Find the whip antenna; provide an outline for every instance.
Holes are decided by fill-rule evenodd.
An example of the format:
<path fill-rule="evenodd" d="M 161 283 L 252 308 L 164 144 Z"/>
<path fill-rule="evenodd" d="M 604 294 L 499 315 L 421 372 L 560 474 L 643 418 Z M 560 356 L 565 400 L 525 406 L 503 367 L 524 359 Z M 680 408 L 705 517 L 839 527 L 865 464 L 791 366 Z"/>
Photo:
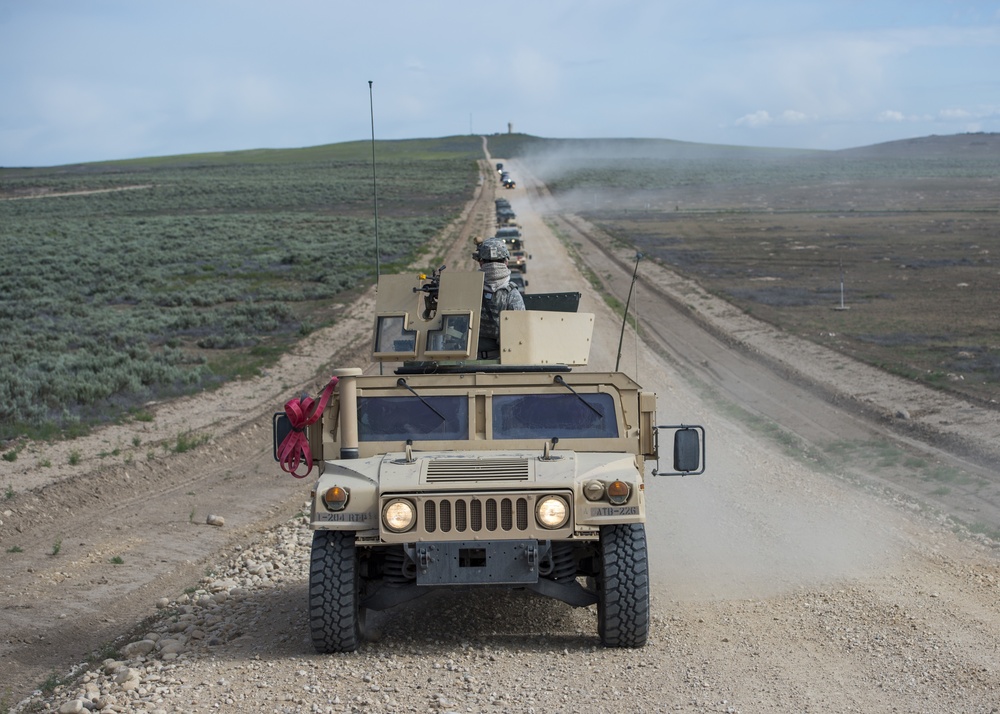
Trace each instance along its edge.
<path fill-rule="evenodd" d="M 369 80 L 371 127 L 372 167 L 373 193 L 375 240 L 376 284 L 380 278 L 380 256 L 378 226 L 377 191 L 376 176 L 375 153 L 375 140 L 372 85 L 373 81 Z"/>
<path fill-rule="evenodd" d="M 616 373 L 618 370 L 621 357 L 623 338 L 628 315 L 629 308 L 633 291 L 637 278 L 637 274 L 639 263 L 643 256 L 643 253 L 637 253 L 635 266 L 624 312 L 619 342 L 618 345 L 618 350 L 615 368 Z"/>
<path fill-rule="evenodd" d="M 373 94 L 372 89 L 373 81 L 369 80 L 371 128 L 372 168 L 373 192 L 375 247 L 376 281 L 376 291 L 380 278 L 380 256 L 378 226 L 377 191 L 376 174 L 375 149 L 374 115 L 373 110 Z M 381 361 L 379 363 L 379 374 L 383 374 L 383 365 Z"/>

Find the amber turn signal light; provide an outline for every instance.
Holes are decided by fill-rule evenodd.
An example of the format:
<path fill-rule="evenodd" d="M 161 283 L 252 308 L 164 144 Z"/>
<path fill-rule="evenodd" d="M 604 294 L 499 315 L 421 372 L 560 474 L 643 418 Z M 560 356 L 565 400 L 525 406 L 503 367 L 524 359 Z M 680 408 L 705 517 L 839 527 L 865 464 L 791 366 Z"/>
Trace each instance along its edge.
<path fill-rule="evenodd" d="M 327 509 L 331 511 L 339 511 L 344 509 L 347 503 L 349 494 L 347 490 L 337 485 L 326 490 L 323 494 L 323 501 Z"/>
<path fill-rule="evenodd" d="M 613 504 L 618 505 L 625 503 L 628 499 L 630 494 L 630 488 L 628 484 L 620 480 L 616 480 L 607 487 L 607 493 L 609 501 Z"/>

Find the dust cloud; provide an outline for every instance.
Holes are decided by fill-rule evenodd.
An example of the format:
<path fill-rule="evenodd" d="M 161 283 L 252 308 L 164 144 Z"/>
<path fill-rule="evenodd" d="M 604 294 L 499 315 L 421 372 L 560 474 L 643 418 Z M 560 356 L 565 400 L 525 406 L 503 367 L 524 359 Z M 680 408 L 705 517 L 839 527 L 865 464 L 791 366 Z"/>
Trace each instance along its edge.
<path fill-rule="evenodd" d="M 707 145 L 667 140 L 638 139 L 591 140 L 585 139 L 546 140 L 544 147 L 530 149 L 517 159 L 531 174 L 551 188 L 562 211 L 575 212 L 598 211 L 649 211 L 660 212 L 744 208 L 766 210 L 773 209 L 774 191 L 761 191 L 760 181 L 786 180 L 784 168 L 790 161 L 823 162 L 829 153 L 789 149 Z M 823 175 L 823 170 L 816 170 L 816 176 Z"/>
<path fill-rule="evenodd" d="M 621 363 L 645 389 L 658 393 L 657 423 L 702 423 L 707 429 L 707 473 L 691 477 L 646 477 L 647 540 L 655 594 L 681 600 L 760 598 L 877 574 L 886 564 L 898 560 L 899 544 L 890 519 L 898 517 L 872 502 L 870 495 L 783 453 L 782 447 L 757 434 L 702 398 L 678 376 L 673 368 L 628 330 Z M 623 154 L 588 150 L 584 152 L 565 150 L 519 158 L 530 175 L 558 187 L 559 177 L 592 161 L 621 158 Z M 610 369 L 617 351 L 618 329 L 595 331 L 591 367 Z M 617 325 L 621 321 L 601 301 L 589 300 L 586 309 L 597 313 L 597 325 Z M 554 240 L 540 223 L 530 227 L 533 242 Z M 649 155 L 642 142 L 633 142 L 632 157 Z M 539 288 L 555 289 L 541 280 L 553 271 L 538 267 Z M 603 191 L 598 195 L 623 197 L 626 192 Z M 567 196 L 559 195 L 560 208 L 565 211 Z M 542 211 L 541 201 L 534 201 L 531 208 Z M 669 445 L 661 444 L 661 452 L 669 452 Z M 586 190 L 574 194 L 586 198 Z"/>
<path fill-rule="evenodd" d="M 891 518 L 863 492 L 810 469 L 809 465 L 775 451 L 776 447 L 732 424 L 720 424 L 716 415 L 709 431 L 706 475 L 691 477 L 651 477 L 647 479 L 647 535 L 654 591 L 672 598 L 702 600 L 769 597 L 796 590 L 826 587 L 839 581 L 874 576 L 898 558 L 899 549 L 886 518 Z"/>

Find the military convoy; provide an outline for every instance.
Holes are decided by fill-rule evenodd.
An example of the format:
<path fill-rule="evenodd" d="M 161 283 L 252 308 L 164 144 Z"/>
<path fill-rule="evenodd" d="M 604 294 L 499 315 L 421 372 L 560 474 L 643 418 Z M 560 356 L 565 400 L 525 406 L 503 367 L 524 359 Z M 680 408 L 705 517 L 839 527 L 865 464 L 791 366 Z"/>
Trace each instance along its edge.
<path fill-rule="evenodd" d="M 500 357 L 492 360 L 476 360 L 484 273 L 441 270 L 433 274 L 382 276 L 378 285 L 372 355 L 382 368 L 374 375 L 354 366 L 337 369 L 320 399 L 292 399 L 274 419 L 274 451 L 284 470 L 302 478 L 316 468 L 309 519 L 313 534 L 309 578 L 309 620 L 313 646 L 322 653 L 354 651 L 365 639 L 365 613 L 395 607 L 438 588 L 509 588 L 529 591 L 580 607 L 595 606 L 598 638 L 607 647 L 640 647 L 648 640 L 650 576 L 646 537 L 645 461 L 657 461 L 652 475 L 696 474 L 704 472 L 704 428 L 691 425 L 656 426 L 656 396 L 621 372 L 586 372 L 594 323 L 593 314 L 577 312 L 580 293 L 525 295 L 527 310 L 501 312 Z M 673 459 L 666 473 L 659 468 L 659 434 L 673 434 Z"/>
<path fill-rule="evenodd" d="M 511 255 L 509 266 L 512 271 L 527 273 L 527 261 L 530 257 L 525 249 L 524 238 L 520 229 L 514 221 L 515 215 L 507 199 L 496 199 L 497 209 L 497 229 L 494 236 L 503 241 Z"/>

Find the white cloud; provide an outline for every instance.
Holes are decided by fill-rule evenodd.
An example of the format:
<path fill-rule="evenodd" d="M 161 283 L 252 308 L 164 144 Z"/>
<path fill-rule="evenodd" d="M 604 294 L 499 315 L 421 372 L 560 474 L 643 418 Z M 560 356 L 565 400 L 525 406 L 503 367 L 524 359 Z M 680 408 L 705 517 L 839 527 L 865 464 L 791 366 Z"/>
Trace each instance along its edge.
<path fill-rule="evenodd" d="M 797 110 L 788 109 L 773 117 L 767 110 L 759 110 L 750 114 L 745 115 L 736 120 L 735 125 L 756 128 L 773 125 L 782 126 L 799 124 L 803 124 L 809 121 L 811 117 L 807 114 Z"/>
<path fill-rule="evenodd" d="M 935 118 L 937 122 L 945 123 L 949 127 L 955 127 L 964 132 L 973 133 L 984 131 L 985 127 L 984 120 L 988 121 L 1000 114 L 995 107 L 983 106 L 972 109 L 953 107 L 940 110 Z"/>
<path fill-rule="evenodd" d="M 877 115 L 876 120 L 880 122 L 901 122 L 905 120 L 904 116 L 901 112 L 893 110 L 884 110 Z"/>
<path fill-rule="evenodd" d="M 773 121 L 768 111 L 764 110 L 759 110 L 739 118 L 735 122 L 737 126 L 748 126 L 753 128 L 770 125 Z"/>
<path fill-rule="evenodd" d="M 940 110 L 939 114 L 940 118 L 947 120 L 960 120 L 970 118 L 974 115 L 964 109 L 954 108 Z"/>
<path fill-rule="evenodd" d="M 781 115 L 781 123 L 786 124 L 801 124 L 806 122 L 809 120 L 809 116 L 802 112 L 794 110 L 785 110 Z"/>

